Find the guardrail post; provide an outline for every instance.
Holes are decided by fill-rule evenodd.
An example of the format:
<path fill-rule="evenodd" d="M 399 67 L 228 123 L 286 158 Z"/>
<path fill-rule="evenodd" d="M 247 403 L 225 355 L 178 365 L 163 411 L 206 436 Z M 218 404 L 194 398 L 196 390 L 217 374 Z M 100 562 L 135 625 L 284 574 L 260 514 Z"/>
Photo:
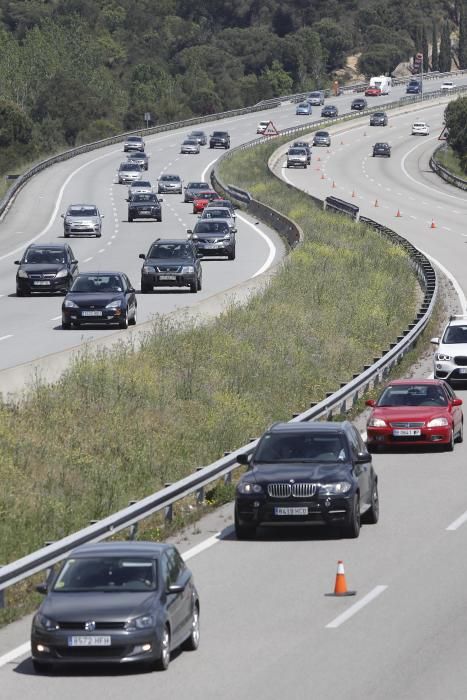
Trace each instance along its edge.
<path fill-rule="evenodd" d="M 205 499 L 205 495 L 204 486 L 202 486 L 195 492 L 196 494 L 196 501 L 198 505 L 202 505 Z M 197 467 L 195 471 L 197 472 L 201 471 L 204 467 Z"/>
<path fill-rule="evenodd" d="M 135 540 L 137 536 L 139 522 L 134 522 L 136 523 L 131 524 L 129 530 L 129 540 Z M 135 500 L 130 500 L 128 505 L 131 506 L 138 502 Z"/>
<path fill-rule="evenodd" d="M 164 519 L 166 523 L 171 523 L 173 519 L 173 505 L 172 503 L 170 504 L 164 508 Z M 166 488 L 172 485 L 170 482 L 164 484 L 165 489 Z"/>
<path fill-rule="evenodd" d="M 223 479 L 224 486 L 225 485 L 232 483 L 232 474 L 230 470 L 228 473 L 224 474 Z M 224 456 L 229 456 L 227 455 L 231 454 L 231 451 L 224 451 Z"/>
<path fill-rule="evenodd" d="M 5 590 L 3 589 L 1 590 L 0 591 L 0 609 L 4 609 L 5 607 L 5 595 L 4 597 Z M 1 564 L 0 566 L 0 570 L 2 568 Z"/>

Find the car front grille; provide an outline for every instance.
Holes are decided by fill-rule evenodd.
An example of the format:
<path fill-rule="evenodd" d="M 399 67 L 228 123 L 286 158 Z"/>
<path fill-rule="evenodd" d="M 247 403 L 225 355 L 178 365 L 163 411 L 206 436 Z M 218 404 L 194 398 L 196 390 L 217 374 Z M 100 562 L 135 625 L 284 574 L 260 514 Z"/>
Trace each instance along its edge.
<path fill-rule="evenodd" d="M 50 280 L 55 278 L 55 273 L 47 273 L 41 274 L 43 273 L 28 273 L 28 277 L 33 280 Z"/>
<path fill-rule="evenodd" d="M 300 498 L 309 498 L 315 495 L 316 491 L 316 484 L 306 483 L 282 483 L 274 483 L 268 484 L 267 489 L 268 495 L 273 498 L 287 498 L 291 497 Z"/>
<path fill-rule="evenodd" d="M 467 357 L 465 356 L 457 356 L 455 357 L 454 358 L 454 362 L 459 366 L 467 366 Z"/>
<path fill-rule="evenodd" d="M 56 650 L 57 655 L 61 658 L 69 658 L 110 659 L 117 659 L 122 658 L 125 654 L 127 647 L 123 646 L 117 646 L 95 647 L 88 646 L 84 647 L 57 647 Z"/>
<path fill-rule="evenodd" d="M 181 266 L 160 265 L 162 266 L 156 266 L 156 271 L 160 273 L 180 273 L 181 271 Z"/>
<path fill-rule="evenodd" d="M 423 421 L 421 422 L 391 422 L 390 425 L 393 428 L 421 428 L 425 425 Z"/>
<path fill-rule="evenodd" d="M 124 629 L 125 624 L 124 622 L 104 621 L 100 622 L 96 621 L 94 630 L 117 630 Z M 86 622 L 82 621 L 64 621 L 62 622 L 58 622 L 60 629 L 69 630 L 85 630 Z"/>

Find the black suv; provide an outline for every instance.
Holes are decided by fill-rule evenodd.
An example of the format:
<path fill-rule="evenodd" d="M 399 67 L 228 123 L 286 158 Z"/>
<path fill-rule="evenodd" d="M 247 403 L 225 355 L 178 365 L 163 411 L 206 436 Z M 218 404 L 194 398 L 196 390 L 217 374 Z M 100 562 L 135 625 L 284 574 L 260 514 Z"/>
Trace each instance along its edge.
<path fill-rule="evenodd" d="M 252 455 L 241 454 L 237 457 L 239 464 L 248 465 L 248 470 L 241 478 L 237 486 L 235 504 L 235 524 L 236 534 L 239 539 L 254 537 L 257 527 L 263 524 L 293 523 L 299 525 L 317 523 L 340 527 L 343 535 L 352 538 L 359 537 L 361 514 L 367 523 L 377 523 L 379 515 L 377 476 L 372 465 L 371 457 L 357 429 L 349 421 L 339 422 L 279 423 L 272 426 L 260 439 Z"/>
<path fill-rule="evenodd" d="M 230 137 L 228 132 L 222 131 L 215 131 L 211 134 L 209 144 L 209 148 L 214 148 L 221 147 L 226 149 L 230 149 Z"/>
<path fill-rule="evenodd" d="M 373 150 L 373 157 L 379 156 L 390 157 L 391 155 L 391 147 L 388 143 L 384 142 L 379 142 L 374 145 Z"/>
<path fill-rule="evenodd" d="M 144 193 L 139 193 L 134 195 L 128 202 L 128 221 L 131 222 L 135 219 L 154 219 L 160 222 L 162 221 L 161 201 L 156 194 Z"/>
<path fill-rule="evenodd" d="M 386 113 L 384 112 L 375 112 L 371 115 L 370 120 L 370 126 L 386 126 L 388 123 L 388 118 Z"/>
<path fill-rule="evenodd" d="M 367 107 L 367 100 L 363 98 L 357 98 L 352 101 L 351 105 L 351 109 L 360 111 L 366 109 Z"/>
<path fill-rule="evenodd" d="M 144 260 L 141 272 L 141 289 L 142 293 L 152 292 L 154 287 L 181 287 L 188 286 L 193 294 L 202 289 L 202 270 L 199 258 L 203 255 L 198 252 L 193 242 L 189 240 L 175 239 L 157 239 L 151 246 L 146 256 L 143 252 L 138 256 Z"/>
<path fill-rule="evenodd" d="M 78 273 L 78 263 L 72 250 L 68 244 L 30 244 L 20 260 L 16 260 L 14 264 L 19 265 L 16 276 L 16 293 L 18 297 L 29 295 L 33 292 L 48 293 L 67 293 Z"/>

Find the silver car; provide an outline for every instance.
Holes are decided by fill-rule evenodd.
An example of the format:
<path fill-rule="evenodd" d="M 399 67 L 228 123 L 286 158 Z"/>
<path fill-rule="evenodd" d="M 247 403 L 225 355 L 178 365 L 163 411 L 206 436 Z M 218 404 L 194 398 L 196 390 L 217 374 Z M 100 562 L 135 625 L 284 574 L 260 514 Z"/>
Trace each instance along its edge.
<path fill-rule="evenodd" d="M 196 194 L 212 189 L 211 188 L 208 182 L 188 182 L 188 183 L 184 188 L 184 202 L 192 202 Z"/>
<path fill-rule="evenodd" d="M 138 180 L 131 183 L 128 188 L 128 198 L 130 199 L 136 194 L 150 194 L 154 193 L 154 189 L 151 182 L 143 180 Z"/>
<path fill-rule="evenodd" d="M 205 132 L 203 131 L 193 131 L 188 135 L 188 139 L 196 140 L 199 144 L 201 146 L 206 145 L 207 143 L 207 137 Z"/>
<path fill-rule="evenodd" d="M 314 136 L 313 141 L 313 146 L 325 146 L 330 147 L 331 143 L 331 138 L 329 132 L 325 131 L 317 131 Z"/>
<path fill-rule="evenodd" d="M 129 153 L 127 157 L 129 162 L 135 163 L 141 166 L 144 170 L 148 171 L 149 157 L 146 153 L 140 151 L 134 151 Z"/>
<path fill-rule="evenodd" d="M 102 233 L 102 220 L 104 216 L 100 214 L 99 210 L 95 205 L 83 204 L 74 204 L 69 206 L 65 214 L 60 214 L 64 221 L 64 238 L 77 235 L 83 235 L 101 237 Z"/>
<path fill-rule="evenodd" d="M 201 220 L 220 220 L 227 221 L 229 226 L 230 231 L 236 232 L 236 222 L 235 217 L 233 217 L 229 208 L 225 207 L 206 207 L 200 217 Z"/>
<path fill-rule="evenodd" d="M 124 147 L 123 148 L 124 152 L 131 151 L 145 151 L 145 142 L 141 136 L 128 136 L 124 143 Z"/>
<path fill-rule="evenodd" d="M 287 154 L 286 168 L 295 167 L 302 167 L 306 169 L 308 161 L 308 156 L 307 152 L 304 148 L 290 147 Z"/>
<path fill-rule="evenodd" d="M 119 184 L 125 184 L 142 179 L 143 170 L 141 166 L 135 163 L 129 162 L 125 162 L 120 164 L 118 172 L 118 180 Z"/>
<path fill-rule="evenodd" d="M 181 178 L 177 175 L 173 174 L 162 174 L 158 180 L 158 193 L 172 193 L 181 194 L 183 187 Z"/>
<path fill-rule="evenodd" d="M 200 154 L 200 146 L 197 140 L 191 139 L 185 139 L 181 146 L 181 154 Z"/>

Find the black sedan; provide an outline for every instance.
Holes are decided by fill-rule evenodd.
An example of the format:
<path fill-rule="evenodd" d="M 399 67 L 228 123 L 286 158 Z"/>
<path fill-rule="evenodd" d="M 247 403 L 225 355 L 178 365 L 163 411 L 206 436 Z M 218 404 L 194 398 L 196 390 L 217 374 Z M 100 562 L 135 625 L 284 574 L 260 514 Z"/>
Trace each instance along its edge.
<path fill-rule="evenodd" d="M 357 429 L 349 421 L 337 422 L 279 423 L 272 426 L 260 439 L 251 457 L 244 454 L 236 456 L 239 463 L 248 465 L 248 470 L 242 477 L 237 486 L 235 505 L 235 525 L 237 537 L 241 539 L 255 536 L 257 526 L 265 524 L 322 524 L 339 528 L 344 536 L 352 538 L 358 537 L 362 515 L 367 523 L 377 523 L 379 515 L 379 505 L 377 477 L 371 462 L 371 457 Z"/>
<path fill-rule="evenodd" d="M 359 111 L 363 110 L 367 108 L 367 100 L 364 98 L 356 98 L 352 101 L 351 105 L 351 109 Z"/>
<path fill-rule="evenodd" d="M 144 260 L 141 272 L 141 293 L 153 292 L 154 287 L 189 287 L 192 293 L 196 293 L 202 289 L 202 270 L 199 258 L 203 256 L 198 252 L 193 242 L 179 239 L 157 239 L 151 246 L 147 254 L 142 253 L 138 256 Z"/>
<path fill-rule="evenodd" d="M 62 305 L 62 329 L 69 329 L 72 325 L 77 328 L 86 323 L 99 324 L 117 324 L 121 328 L 125 329 L 130 325 L 136 324 L 137 312 L 137 303 L 135 290 L 126 274 L 119 272 L 96 272 L 92 273 L 80 273 L 65 298 Z"/>
<path fill-rule="evenodd" d="M 338 109 L 336 106 L 332 105 L 327 105 L 322 108 L 321 113 L 321 117 L 333 118 L 338 116 Z"/>
<path fill-rule="evenodd" d="M 142 193 L 136 194 L 128 201 L 128 221 L 132 222 L 136 219 L 154 219 L 160 222 L 162 221 L 161 199 L 158 198 L 156 194 Z"/>
<path fill-rule="evenodd" d="M 66 293 L 71 286 L 78 273 L 78 263 L 71 248 L 68 244 L 30 244 L 20 260 L 16 260 L 14 264 L 19 265 L 16 276 L 16 295 L 20 297 L 29 295 L 33 293 Z"/>
<path fill-rule="evenodd" d="M 388 122 L 388 118 L 386 113 L 384 112 L 375 112 L 371 115 L 370 120 L 370 126 L 387 126 Z"/>
<path fill-rule="evenodd" d="M 191 572 L 174 546 L 160 543 L 115 541 L 81 546 L 71 553 L 47 584 L 40 584 L 36 589 L 47 596 L 32 620 L 31 649 L 35 672 L 51 671 L 54 666 L 66 664 L 115 664 L 144 663 L 149 669 L 166 670 L 169 666 L 171 651 L 179 647 L 189 650 L 197 650 L 199 642 L 199 598 Z"/>
<path fill-rule="evenodd" d="M 198 252 L 203 256 L 226 256 L 230 260 L 234 260 L 236 256 L 236 237 L 227 220 L 215 220 L 204 219 L 198 221 L 193 230 L 187 230 L 187 234 L 191 237 L 195 244 Z"/>
<path fill-rule="evenodd" d="M 384 142 L 379 142 L 374 145 L 373 150 L 373 157 L 380 156 L 386 157 L 390 157 L 391 155 L 391 147 L 388 143 Z"/>

